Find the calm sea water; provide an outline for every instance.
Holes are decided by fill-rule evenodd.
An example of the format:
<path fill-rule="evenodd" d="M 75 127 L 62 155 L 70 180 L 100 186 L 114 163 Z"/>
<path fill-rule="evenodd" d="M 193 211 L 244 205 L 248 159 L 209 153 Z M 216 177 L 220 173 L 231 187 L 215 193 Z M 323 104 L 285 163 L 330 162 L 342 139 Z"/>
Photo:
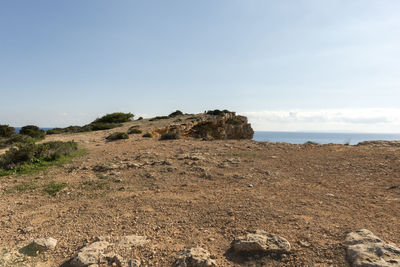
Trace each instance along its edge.
<path fill-rule="evenodd" d="M 315 142 L 321 144 L 329 144 L 327 143 L 342 144 L 348 143 L 354 145 L 358 143 L 363 141 L 378 140 L 400 140 L 400 134 L 377 134 L 355 133 L 327 133 L 305 132 L 278 132 L 256 131 L 254 135 L 253 140 L 258 141 L 281 142 L 296 144 L 302 144 L 308 141 Z"/>

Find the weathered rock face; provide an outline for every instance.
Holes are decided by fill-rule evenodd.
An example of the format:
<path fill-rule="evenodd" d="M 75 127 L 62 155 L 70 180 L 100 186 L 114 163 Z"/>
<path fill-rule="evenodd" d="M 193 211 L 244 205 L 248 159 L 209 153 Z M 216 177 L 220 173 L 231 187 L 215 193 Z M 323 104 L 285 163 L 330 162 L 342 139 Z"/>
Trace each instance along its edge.
<path fill-rule="evenodd" d="M 200 114 L 195 116 L 188 121 L 176 124 L 173 124 L 161 129 L 158 129 L 154 132 L 160 135 L 169 132 L 179 133 L 182 136 L 187 136 L 197 138 L 201 138 L 209 140 L 218 139 L 216 140 L 227 139 L 253 139 L 254 132 L 246 117 L 237 115 L 233 112 L 229 113 L 226 113 L 222 115 L 216 115 Z"/>
<path fill-rule="evenodd" d="M 245 236 L 237 237 L 232 243 L 232 247 L 234 251 L 240 253 L 244 252 L 249 253 L 256 253 L 260 252 L 269 253 L 286 253 L 290 251 L 290 243 L 284 238 L 274 234 L 267 233 L 258 229 L 256 232 L 250 233 Z"/>
<path fill-rule="evenodd" d="M 376 236 L 370 231 L 365 229 L 361 229 L 350 233 L 346 237 L 345 243 L 347 246 L 347 256 L 348 260 L 353 267 L 396 267 L 400 266 L 400 250 L 399 248 L 384 242 Z"/>
<path fill-rule="evenodd" d="M 176 267 L 215 267 L 216 265 L 214 261 L 210 257 L 210 253 L 202 248 L 197 247 L 193 247 L 191 248 L 185 248 L 179 255 L 173 266 Z"/>

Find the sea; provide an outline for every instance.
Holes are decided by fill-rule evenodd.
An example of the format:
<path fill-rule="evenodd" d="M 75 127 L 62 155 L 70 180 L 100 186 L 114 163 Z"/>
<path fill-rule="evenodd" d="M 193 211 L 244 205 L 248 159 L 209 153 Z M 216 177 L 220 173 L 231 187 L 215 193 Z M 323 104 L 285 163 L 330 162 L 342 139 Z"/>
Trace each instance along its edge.
<path fill-rule="evenodd" d="M 290 132 L 268 131 L 255 131 L 254 135 L 253 140 L 257 141 L 280 142 L 284 142 L 294 144 L 303 144 L 309 141 L 314 142 L 321 144 L 327 144 L 331 143 L 336 144 L 346 144 L 355 145 L 362 141 L 381 140 L 400 140 L 400 134 L 390 134 L 368 133 L 339 133 L 317 132 Z"/>

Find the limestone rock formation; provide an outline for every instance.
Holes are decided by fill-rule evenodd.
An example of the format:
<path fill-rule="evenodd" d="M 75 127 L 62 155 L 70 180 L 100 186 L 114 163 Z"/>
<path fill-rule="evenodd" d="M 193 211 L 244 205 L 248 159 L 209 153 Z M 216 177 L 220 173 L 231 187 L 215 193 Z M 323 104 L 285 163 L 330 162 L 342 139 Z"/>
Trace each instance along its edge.
<path fill-rule="evenodd" d="M 362 229 L 350 233 L 346 236 L 345 243 L 347 246 L 347 257 L 350 264 L 354 267 L 391 267 L 400 266 L 400 249 L 394 245 L 388 244 L 384 242 L 376 236 L 370 231 L 366 229 Z"/>
<path fill-rule="evenodd" d="M 260 252 L 269 253 L 275 253 L 280 254 L 289 252 L 291 247 L 289 242 L 284 238 L 274 234 L 269 233 L 259 230 L 256 231 L 245 236 L 238 237 L 231 244 L 234 251 L 239 253 L 243 252 L 250 253 L 256 253 Z"/>
<path fill-rule="evenodd" d="M 210 258 L 210 256 L 209 252 L 199 247 L 188 247 L 190 248 L 186 248 L 180 253 L 173 266 L 176 267 L 215 267 L 216 265 L 215 261 Z"/>
<path fill-rule="evenodd" d="M 171 132 L 177 133 L 181 136 L 187 136 L 209 140 L 218 139 L 216 140 L 227 139 L 253 139 L 254 132 L 246 117 L 237 115 L 233 112 L 229 112 L 221 115 L 214 115 L 202 114 L 196 115 L 188 120 L 181 122 L 169 125 L 165 128 L 157 129 L 154 133 L 161 136 L 166 133 Z"/>

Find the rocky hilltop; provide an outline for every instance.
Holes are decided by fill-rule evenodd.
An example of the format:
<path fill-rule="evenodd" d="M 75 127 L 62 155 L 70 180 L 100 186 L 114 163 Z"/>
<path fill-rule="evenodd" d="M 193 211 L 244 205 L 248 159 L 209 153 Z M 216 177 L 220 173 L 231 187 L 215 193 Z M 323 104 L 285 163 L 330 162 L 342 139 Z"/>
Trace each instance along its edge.
<path fill-rule="evenodd" d="M 400 266 L 400 147 L 380 142 L 364 143 L 358 146 L 305 144 L 297 145 L 282 143 L 256 142 L 251 139 L 253 132 L 246 118 L 230 112 L 212 112 L 193 115 L 176 112 L 168 116 L 134 120 L 111 125 L 103 117 L 85 126 L 56 129 L 36 146 L 30 143 L 22 151 L 14 149 L 14 155 L 19 159 L 32 155 L 30 149 L 43 157 L 29 158 L 28 164 L 36 164 L 41 168 L 29 169 L 23 164 L 20 169 L 0 170 L 0 266 L 63 266 L 139 266 L 143 267 L 238 266 L 377 266 Z M 53 164 L 45 159 L 56 158 L 62 148 L 80 153 L 71 158 L 61 158 Z"/>
<path fill-rule="evenodd" d="M 169 132 L 177 133 L 181 136 L 186 137 L 201 138 L 205 140 L 247 139 L 253 139 L 254 132 L 246 117 L 237 115 L 233 112 L 229 112 L 218 115 L 202 114 L 198 114 L 194 116 L 185 117 L 182 119 L 175 120 L 168 126 L 152 131 L 158 135 L 162 135 Z"/>

